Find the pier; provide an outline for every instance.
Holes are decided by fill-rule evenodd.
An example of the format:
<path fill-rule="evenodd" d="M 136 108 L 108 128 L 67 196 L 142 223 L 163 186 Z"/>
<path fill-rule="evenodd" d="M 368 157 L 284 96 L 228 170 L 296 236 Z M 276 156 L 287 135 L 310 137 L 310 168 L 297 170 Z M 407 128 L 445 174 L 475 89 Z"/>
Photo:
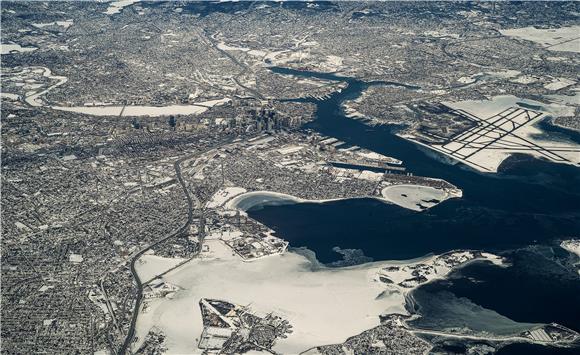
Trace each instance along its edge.
<path fill-rule="evenodd" d="M 351 166 L 356 169 L 363 169 L 367 168 L 374 169 L 378 169 L 387 171 L 391 171 L 402 172 L 406 171 L 406 167 L 397 166 L 393 166 L 386 163 L 380 162 L 362 162 L 354 160 L 348 159 L 341 160 L 332 160 L 328 161 L 329 164 L 334 165 L 347 165 Z"/>

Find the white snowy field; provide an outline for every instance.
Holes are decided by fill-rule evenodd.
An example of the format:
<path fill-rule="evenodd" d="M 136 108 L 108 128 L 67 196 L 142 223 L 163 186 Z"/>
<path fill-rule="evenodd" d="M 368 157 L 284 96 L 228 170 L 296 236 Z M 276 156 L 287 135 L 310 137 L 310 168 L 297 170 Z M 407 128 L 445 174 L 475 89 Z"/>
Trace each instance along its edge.
<path fill-rule="evenodd" d="M 419 283 L 410 288 L 402 288 L 395 285 L 412 276 L 415 265 L 421 264 L 426 272 L 427 282 L 444 277 L 454 268 L 438 256 L 431 256 L 405 261 L 390 261 L 376 262 L 345 268 L 326 268 L 302 255 L 289 252 L 259 259 L 249 263 L 245 262 L 220 240 L 210 238 L 206 244 L 210 249 L 193 260 L 163 276 L 163 281 L 180 289 L 170 298 L 145 299 L 147 310 L 140 312 L 136 327 L 137 340 L 132 350 L 138 349 L 150 329 L 155 328 L 166 334 L 165 345 L 169 354 L 195 354 L 203 351 L 196 346 L 203 329 L 199 302 L 200 298 L 213 298 L 247 306 L 258 315 L 264 315 L 271 312 L 288 320 L 293 327 L 293 332 L 285 339 L 278 339 L 273 350 L 286 354 L 296 354 L 315 346 L 343 342 L 349 337 L 379 324 L 379 315 L 393 313 L 408 314 L 404 307 L 406 294 L 412 291 Z M 136 266 L 140 275 L 150 275 L 156 267 L 160 267 L 159 273 L 174 265 L 176 261 L 145 254 Z M 459 266 L 476 259 L 470 251 L 458 251 L 453 254 Z M 482 258 L 501 266 L 502 259 L 492 254 L 483 253 Z M 387 284 L 380 281 L 380 275 L 388 276 L 395 284 Z M 383 268 L 397 266 L 400 271 L 392 272 Z"/>
<path fill-rule="evenodd" d="M 454 197 L 461 197 L 461 190 L 454 193 L 426 186 L 412 185 L 395 185 L 386 187 L 382 191 L 382 196 L 368 196 L 385 202 L 395 204 L 403 208 L 410 209 L 416 211 L 423 211 L 416 204 L 420 203 L 427 208 L 433 207 L 439 203 L 432 202 L 420 202 L 436 199 L 442 202 L 447 199 Z M 237 209 L 246 211 L 256 206 L 276 205 L 292 203 L 320 203 L 343 200 L 348 198 L 317 200 L 302 199 L 291 195 L 269 191 L 253 191 L 239 194 L 225 202 L 220 200 L 218 203 L 222 205 L 227 209 Z M 219 200 L 219 196 L 215 197 L 211 201 Z M 400 196 L 407 193 L 408 197 Z"/>
<path fill-rule="evenodd" d="M 457 109 L 461 109 L 483 119 L 490 117 L 510 107 L 518 106 L 518 103 L 522 103 L 528 105 L 540 107 L 542 111 L 553 116 L 570 116 L 574 115 L 574 108 L 569 106 L 564 105 L 544 103 L 532 100 L 519 98 L 512 95 L 501 95 L 492 97 L 486 100 L 469 100 L 454 102 L 444 102 L 445 105 Z"/>
<path fill-rule="evenodd" d="M 410 139 L 419 144 L 440 152 L 479 171 L 488 172 L 496 172 L 503 161 L 514 153 L 522 153 L 546 159 L 555 162 L 576 165 L 580 164 L 580 146 L 570 141 L 556 140 L 535 125 L 548 116 L 555 117 L 566 117 L 574 115 L 575 107 L 562 103 L 544 103 L 532 100 L 523 99 L 510 95 L 494 96 L 488 100 L 471 100 L 456 102 L 445 102 L 444 104 L 452 108 L 465 111 L 480 120 L 482 127 L 492 127 L 483 129 L 475 128 L 475 132 L 485 132 L 482 136 L 475 135 L 470 139 L 463 141 L 460 134 L 458 141 L 447 142 L 444 146 L 435 144 L 427 145 L 417 141 L 411 135 L 403 137 Z M 523 115 L 511 122 L 503 122 L 496 128 L 494 124 L 495 120 L 494 116 L 507 109 L 514 108 L 522 109 L 523 105 L 534 107 L 533 111 L 541 112 L 539 116 L 530 121 L 515 127 L 512 122 L 519 124 L 518 120 L 522 119 Z M 449 150 L 469 156 L 466 160 L 455 154 L 449 156 Z"/>
<path fill-rule="evenodd" d="M 579 258 L 580 256 L 580 239 L 573 239 L 569 240 L 566 240 L 561 242 L 560 246 L 564 249 L 571 253 L 576 254 Z M 580 265 L 580 262 L 578 262 L 574 265 Z M 580 275 L 580 269 L 579 267 L 578 272 Z"/>
<path fill-rule="evenodd" d="M 243 188 L 239 187 L 226 187 L 218 190 L 206 204 L 206 208 L 215 208 L 222 207 L 225 203 L 229 201 L 233 198 L 246 192 L 247 190 Z"/>
<path fill-rule="evenodd" d="M 147 312 L 139 315 L 136 336 L 142 341 L 153 325 L 166 334 L 167 353 L 191 354 L 202 352 L 197 347 L 197 341 L 202 331 L 202 320 L 198 303 L 201 298 L 214 298 L 249 306 L 260 315 L 272 312 L 289 320 L 295 331 L 286 339 L 279 339 L 274 350 L 287 354 L 295 354 L 317 345 L 342 342 L 348 337 L 380 324 L 378 315 L 387 312 L 407 313 L 404 308 L 404 296 L 400 293 L 380 294 L 386 289 L 385 285 L 375 280 L 376 273 L 384 263 L 372 263 L 349 268 L 335 269 L 318 268 L 305 257 L 294 253 L 287 253 L 257 260 L 250 263 L 244 262 L 219 240 L 208 240 L 209 252 L 164 276 L 164 281 L 181 288 L 171 299 L 156 299 L 149 302 Z M 151 255 L 142 256 L 144 263 L 136 265 L 138 271 L 160 261 Z"/>
<path fill-rule="evenodd" d="M 0 43 L 1 53 L 2 55 L 6 55 L 11 53 L 14 52 L 19 52 L 17 53 L 24 52 L 29 52 L 39 49 L 35 47 L 22 47 L 21 45 L 17 44 L 2 43 L 1 45 Z"/>
<path fill-rule="evenodd" d="M 230 101 L 230 99 L 224 98 L 225 99 L 207 101 L 186 105 L 151 106 L 131 105 L 125 106 L 123 110 L 123 106 L 80 106 L 74 107 L 56 106 L 51 108 L 58 110 L 80 113 L 97 116 L 149 116 L 153 117 L 157 116 L 178 115 L 197 115 L 205 112 L 211 107 L 218 106 Z"/>
<path fill-rule="evenodd" d="M 49 106 L 53 109 L 63 111 L 73 112 L 97 116 L 149 116 L 154 117 L 172 115 L 195 115 L 203 113 L 215 106 L 219 106 L 231 102 L 231 98 L 224 98 L 204 101 L 188 104 L 160 106 L 134 105 L 108 105 L 88 103 L 83 106 Z M 29 91 L 23 99 L 31 106 L 36 107 L 48 106 L 43 100 L 43 96 L 53 89 L 64 84 L 68 81 L 68 77 L 54 75 L 50 69 L 46 67 L 27 67 L 20 73 L 13 74 L 20 75 L 27 74 L 31 72 L 39 72 L 45 77 L 57 82 L 39 91 Z M 8 45 L 2 44 L 2 51 L 11 49 L 13 45 Z M 16 96 L 5 96 L 5 97 L 17 99 L 20 97 Z M 40 84 L 39 89 L 45 85 Z"/>
<path fill-rule="evenodd" d="M 481 253 L 481 256 L 477 256 L 471 251 L 457 251 L 446 254 L 444 258 L 439 255 L 434 255 L 417 260 L 410 260 L 404 263 L 388 264 L 389 267 L 396 266 L 397 270 L 382 269 L 379 274 L 387 277 L 396 285 L 393 287 L 399 287 L 399 283 L 412 284 L 412 288 L 402 289 L 403 292 L 408 293 L 418 285 L 444 278 L 455 268 L 464 266 L 468 263 L 478 260 L 485 260 L 492 263 L 497 266 L 506 267 L 505 260 L 496 255 L 489 253 Z M 413 278 L 418 275 L 425 277 L 426 281 L 420 282 L 414 281 L 410 282 L 406 281 Z M 446 257 L 454 260 L 451 263 L 445 260 Z"/>
<path fill-rule="evenodd" d="M 226 209 L 238 209 L 244 211 L 246 211 L 256 206 L 277 205 L 289 203 L 318 202 L 327 202 L 333 200 L 306 200 L 287 194 L 270 191 L 253 191 L 240 194 L 229 200 L 225 204 Z"/>
<path fill-rule="evenodd" d="M 73 25 L 74 22 L 72 18 L 68 20 L 62 21 L 57 21 L 46 23 L 33 23 L 32 26 L 39 28 L 43 28 L 53 26 L 60 26 L 65 28 L 66 29 Z"/>
<path fill-rule="evenodd" d="M 565 78 L 553 78 L 551 82 L 544 85 L 544 88 L 549 89 L 547 90 L 557 91 L 562 89 L 576 84 L 576 81 Z"/>
<path fill-rule="evenodd" d="M 451 197 L 459 197 L 461 196 L 452 195 L 448 192 L 444 190 L 426 186 L 410 185 L 394 185 L 383 188 L 381 191 L 383 198 L 399 206 L 416 211 L 423 211 L 419 204 L 426 208 L 430 208 Z M 440 202 L 432 201 L 436 200 Z"/>
<path fill-rule="evenodd" d="M 572 253 L 573 253 L 580 257 L 580 240 L 576 239 L 572 239 L 570 240 L 562 241 L 561 243 L 561 247 Z"/>
<path fill-rule="evenodd" d="M 59 110 L 86 114 L 96 116 L 121 116 L 122 111 L 124 116 L 152 116 L 175 115 L 183 115 L 200 114 L 208 110 L 206 107 L 191 105 L 170 105 L 162 107 L 150 106 L 127 106 L 123 112 L 123 106 L 90 106 L 70 107 L 58 106 L 52 108 Z"/>
<path fill-rule="evenodd" d="M 135 3 L 139 2 L 139 0 L 118 0 L 116 1 L 112 1 L 107 9 L 104 13 L 108 15 L 111 15 L 119 13 L 123 10 L 123 8 L 131 5 Z"/>
<path fill-rule="evenodd" d="M 573 26 L 549 29 L 539 29 L 534 27 L 530 27 L 510 29 L 499 30 L 502 35 L 513 37 L 534 42 L 549 50 L 556 51 L 562 51 L 580 53 L 580 39 L 578 35 L 580 32 L 580 26 Z"/>
<path fill-rule="evenodd" d="M 185 260 L 180 258 L 167 258 L 150 254 L 146 254 L 137 261 L 136 265 L 136 269 L 140 279 L 145 282 L 151 279 L 161 273 L 171 268 L 176 266 Z"/>
<path fill-rule="evenodd" d="M 9 99 L 10 100 L 15 101 L 19 100 L 20 96 L 16 94 L 11 93 L 1 92 L 0 95 L 0 97 Z"/>

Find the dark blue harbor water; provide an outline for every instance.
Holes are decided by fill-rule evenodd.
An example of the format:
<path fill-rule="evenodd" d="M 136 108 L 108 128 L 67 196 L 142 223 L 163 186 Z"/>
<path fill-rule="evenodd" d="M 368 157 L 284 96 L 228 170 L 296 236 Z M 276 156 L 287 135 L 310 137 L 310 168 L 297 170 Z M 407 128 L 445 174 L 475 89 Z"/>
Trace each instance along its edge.
<path fill-rule="evenodd" d="M 376 260 L 405 259 L 461 248 L 480 249 L 499 251 L 518 248 L 537 243 L 548 243 L 552 240 L 569 238 L 580 234 L 580 171 L 578 167 L 552 163 L 522 155 L 511 158 L 502 163 L 500 176 L 479 173 L 459 165 L 449 165 L 420 150 L 416 145 L 394 135 L 393 127 L 381 126 L 371 128 L 357 121 L 346 118 L 339 109 L 343 100 L 358 96 L 368 85 L 392 85 L 415 91 L 419 86 L 390 82 L 365 83 L 355 79 L 283 68 L 271 68 L 278 73 L 346 81 L 349 87 L 325 100 L 303 99 L 317 104 L 316 119 L 306 127 L 350 144 L 359 146 L 403 160 L 407 169 L 415 174 L 445 179 L 463 189 L 463 198 L 450 200 L 425 212 L 417 213 L 371 199 L 348 200 L 321 204 L 302 204 L 268 207 L 250 212 L 253 217 L 271 226 L 295 247 L 305 246 L 316 252 L 318 259 L 325 264 L 334 261 L 341 256 L 333 252 L 332 247 L 359 249 Z"/>
<path fill-rule="evenodd" d="M 318 260 L 324 263 L 334 262 L 342 256 L 332 251 L 333 247 L 353 249 L 362 249 L 365 255 L 377 260 L 408 259 L 432 253 L 438 254 L 455 249 L 476 249 L 494 252 L 523 247 L 531 244 L 548 243 L 556 236 L 563 237 L 573 235 L 580 229 L 580 220 L 575 215 L 565 214 L 553 216 L 544 214 L 509 212 L 479 207 L 461 200 L 449 200 L 431 209 L 421 213 L 408 210 L 373 199 L 353 199 L 320 204 L 316 203 L 287 204 L 249 211 L 250 215 L 274 229 L 294 247 L 306 246 L 315 252 Z"/>
<path fill-rule="evenodd" d="M 317 104 L 317 117 L 307 128 L 355 145 L 403 160 L 407 169 L 415 174 L 445 179 L 463 190 L 464 198 L 450 200 L 422 213 L 410 211 L 372 199 L 356 199 L 319 204 L 305 203 L 263 207 L 249 211 L 251 216 L 271 227 L 294 247 L 306 247 L 314 251 L 321 262 L 329 264 L 339 262 L 344 256 L 334 251 L 333 247 L 361 250 L 363 255 L 377 260 L 406 259 L 457 249 L 477 249 L 502 254 L 512 263 L 512 267 L 502 268 L 485 263 L 475 263 L 453 273 L 451 279 L 422 286 L 414 294 L 422 317 L 417 326 L 441 328 L 468 327 L 472 332 L 485 331 L 500 334 L 514 332 L 529 323 L 560 323 L 580 332 L 580 308 L 577 299 L 580 289 L 580 279 L 575 271 L 560 261 L 571 257 L 556 245 L 559 240 L 580 236 L 580 171 L 578 167 L 552 163 L 521 155 L 505 160 L 498 175 L 481 174 L 459 165 L 450 165 L 395 135 L 395 127 L 383 126 L 369 127 L 358 121 L 345 118 L 339 108 L 343 100 L 356 97 L 369 85 L 393 85 L 415 90 L 418 86 L 395 83 L 368 83 L 333 75 L 274 68 L 279 73 L 346 81 L 349 87 L 325 100 L 303 99 Z M 512 345 L 502 351 L 538 353 L 557 353 L 555 349 L 528 345 Z"/>
<path fill-rule="evenodd" d="M 299 10 L 304 15 L 316 15 L 322 12 L 338 10 L 338 6 L 332 2 L 326 1 L 297 1 L 265 2 L 259 2 L 257 3 L 249 1 L 189 1 L 183 3 L 182 7 L 185 13 L 197 15 L 203 17 L 211 15 L 215 13 L 225 13 L 232 14 L 241 11 L 247 11 L 251 9 L 255 10 L 258 5 L 266 5 L 273 8 L 279 7 L 280 8 Z M 145 1 L 140 4 L 144 7 L 157 7 L 162 6 L 168 1 Z"/>
<path fill-rule="evenodd" d="M 508 334 L 513 325 L 501 318 L 501 316 L 520 323 L 550 323 L 557 319 L 558 323 L 572 329 L 580 330 L 580 303 L 577 298 L 580 293 L 580 282 L 577 272 L 560 263 L 568 257 L 562 249 L 539 246 L 503 253 L 510 261 L 511 266 L 504 268 L 497 267 L 485 262 L 472 263 L 461 269 L 455 271 L 446 279 L 433 282 L 418 289 L 414 294 L 415 300 L 422 308 L 420 313 L 426 316 L 415 321 L 415 325 L 424 328 L 439 329 L 443 327 L 461 327 L 467 324 L 473 325 L 475 320 L 480 320 L 486 317 L 495 321 L 480 325 L 480 329 L 496 333 L 506 329 Z M 446 312 L 440 312 L 441 305 L 446 305 Z M 466 309 L 472 310 L 467 316 L 462 312 Z M 492 309 L 498 314 L 490 315 L 488 309 Z"/>

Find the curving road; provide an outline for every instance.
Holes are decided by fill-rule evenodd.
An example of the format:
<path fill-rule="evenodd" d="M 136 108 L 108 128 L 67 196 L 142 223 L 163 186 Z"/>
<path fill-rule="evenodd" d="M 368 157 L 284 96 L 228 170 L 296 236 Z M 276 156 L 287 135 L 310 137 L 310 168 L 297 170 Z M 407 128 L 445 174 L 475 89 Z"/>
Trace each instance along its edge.
<path fill-rule="evenodd" d="M 194 213 L 193 215 L 194 208 L 201 208 L 201 203 L 196 196 L 191 196 L 182 176 L 181 169 L 181 163 L 192 158 L 197 155 L 201 155 L 226 144 L 228 144 L 234 139 L 230 139 L 213 147 L 200 152 L 197 152 L 193 155 L 189 155 L 178 160 L 174 164 L 177 178 L 186 196 L 188 207 L 188 220 L 178 230 L 145 247 L 135 254 L 131 260 L 130 265 L 131 272 L 137 284 L 137 298 L 135 303 L 130 326 L 127 336 L 124 342 L 121 346 L 118 352 L 119 355 L 125 355 L 128 351 L 130 354 L 130 347 L 135 335 L 135 328 L 143 295 L 143 287 L 144 285 L 135 268 L 135 264 L 140 257 L 146 252 L 152 248 L 170 239 L 181 235 L 187 232 L 193 221 Z M 194 256 L 200 252 L 202 246 L 203 240 L 199 240 L 199 247 L 195 253 Z"/>

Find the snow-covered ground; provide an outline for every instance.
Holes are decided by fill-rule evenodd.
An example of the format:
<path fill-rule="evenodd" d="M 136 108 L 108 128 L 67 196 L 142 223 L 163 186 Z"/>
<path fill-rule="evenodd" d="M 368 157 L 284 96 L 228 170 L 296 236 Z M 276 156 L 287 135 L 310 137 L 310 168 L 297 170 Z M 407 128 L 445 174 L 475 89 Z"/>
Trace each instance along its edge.
<path fill-rule="evenodd" d="M 60 106 L 52 108 L 59 110 L 64 111 L 74 112 L 97 116 L 120 116 L 122 111 L 123 116 L 155 116 L 178 115 L 193 115 L 200 114 L 207 111 L 209 109 L 201 104 L 199 106 L 196 104 L 186 105 L 150 106 L 126 106 L 123 112 L 123 106 L 90 106 L 68 107 Z"/>
<path fill-rule="evenodd" d="M 35 47 L 22 47 L 21 45 L 17 44 L 8 44 L 2 43 L 0 46 L 2 55 L 10 54 L 12 52 L 30 52 L 38 49 Z"/>
<path fill-rule="evenodd" d="M 561 243 L 561 247 L 567 250 L 572 253 L 577 254 L 580 258 L 580 240 L 578 239 L 573 239 L 569 240 L 563 241 Z"/>
<path fill-rule="evenodd" d="M 136 264 L 136 269 L 141 280 L 145 282 L 162 273 L 174 267 L 186 259 L 174 258 L 167 258 L 154 255 L 150 254 L 146 254 L 139 258 Z"/>
<path fill-rule="evenodd" d="M 580 256 L 580 239 L 572 239 L 570 240 L 566 240 L 561 242 L 560 246 L 571 253 L 576 254 L 579 258 Z M 580 263 L 580 262 L 579 262 L 574 265 L 579 265 Z M 580 269 L 579 267 L 578 272 L 580 275 Z"/>
<path fill-rule="evenodd" d="M 503 35 L 531 41 L 537 43 L 548 50 L 557 51 L 575 52 L 580 53 L 580 39 L 578 35 L 580 32 L 580 26 L 573 26 L 549 29 L 539 29 L 534 27 L 530 27 L 510 29 L 499 30 Z"/>
<path fill-rule="evenodd" d="M 51 106 L 52 109 L 80 113 L 97 116 L 121 116 L 140 116 L 156 116 L 179 115 L 192 115 L 204 113 L 211 107 L 218 106 L 231 102 L 230 98 L 218 99 L 198 102 L 186 105 L 153 106 L 137 105 L 118 106 L 98 103 L 89 103 L 82 106 Z M 46 106 L 46 104 L 42 99 L 43 96 L 53 89 L 66 83 L 68 77 L 53 75 L 50 69 L 45 67 L 28 67 L 16 75 L 30 72 L 31 71 L 39 71 L 45 77 L 57 82 L 47 87 L 43 90 L 39 91 L 34 90 L 27 93 L 24 99 L 29 105 L 36 107 Z M 46 85 L 39 84 L 33 89 L 39 89 Z M 3 55 L 6 45 L 2 44 Z M 12 47 L 6 47 L 7 50 Z"/>
<path fill-rule="evenodd" d="M 286 339 L 280 339 L 274 349 L 280 353 L 295 354 L 316 345 L 342 342 L 348 337 L 379 324 L 379 315 L 385 312 L 407 313 L 404 309 L 404 297 L 400 292 L 378 297 L 387 287 L 374 279 L 382 264 L 375 263 L 342 269 L 317 269 L 306 257 L 292 253 L 287 253 L 257 260 L 246 264 L 219 240 L 207 240 L 211 257 L 206 256 L 192 261 L 164 276 L 164 281 L 181 288 L 171 299 L 154 299 L 149 303 L 147 312 L 139 316 L 136 336 L 142 340 L 150 328 L 155 325 L 165 334 L 168 353 L 199 353 L 197 342 L 203 328 L 198 303 L 201 298 L 214 298 L 245 305 L 251 304 L 252 309 L 265 314 L 272 312 L 285 318 L 292 324 L 294 332 Z"/>
<path fill-rule="evenodd" d="M 111 15 L 119 13 L 123 10 L 123 8 L 131 5 L 135 3 L 139 2 L 139 0 L 117 0 L 119 1 L 114 1 L 110 3 L 108 8 L 107 9 L 104 13 L 108 15 Z"/>
<path fill-rule="evenodd" d="M 212 196 L 211 200 L 206 203 L 206 208 L 215 208 L 223 206 L 226 202 L 237 196 L 246 192 L 247 190 L 243 188 L 237 187 L 227 187 L 219 190 Z"/>
<path fill-rule="evenodd" d="M 449 192 L 445 190 L 427 186 L 409 185 L 394 185 L 383 188 L 381 192 L 383 198 L 395 204 L 408 209 L 419 211 L 432 207 L 451 197 L 461 197 L 461 191 L 454 193 Z"/>
<path fill-rule="evenodd" d="M 337 71 L 341 69 L 343 65 L 343 58 L 336 56 L 332 55 L 328 55 L 327 57 L 326 55 L 326 62 L 325 60 L 324 65 L 328 71 Z"/>
<path fill-rule="evenodd" d="M 303 147 L 305 146 L 297 145 L 288 145 L 278 149 L 277 148 L 277 152 L 283 155 L 286 155 L 295 153 L 305 148 Z"/>
<path fill-rule="evenodd" d="M 220 99 L 217 99 L 194 103 L 194 105 L 196 105 L 208 107 L 210 108 L 215 106 L 219 106 L 223 105 L 232 101 L 230 98 L 224 98 Z"/>
<path fill-rule="evenodd" d="M 443 146 L 437 144 L 429 145 L 418 142 L 413 135 L 404 135 L 404 137 L 412 140 L 419 144 L 440 152 L 477 170 L 485 172 L 496 172 L 501 163 L 513 153 L 522 153 L 543 158 L 556 162 L 576 165 L 580 164 L 580 146 L 572 142 L 553 139 L 551 135 L 545 133 L 535 125 L 548 116 L 555 117 L 566 117 L 574 115 L 575 107 L 562 103 L 544 103 L 532 100 L 523 99 L 510 95 L 494 96 L 488 100 L 471 100 L 456 102 L 444 102 L 449 107 L 467 112 L 472 118 L 480 120 L 482 126 L 492 128 L 483 130 L 479 127 L 473 129 L 474 135 L 469 134 L 470 131 L 465 132 L 465 140 L 463 134 L 456 136 L 453 141 L 447 143 Z M 517 116 L 512 116 L 512 121 L 498 120 L 497 114 L 511 108 L 520 112 Z M 526 117 L 522 110 L 528 107 L 533 107 L 532 111 L 542 113 L 534 119 L 522 122 Z"/>
<path fill-rule="evenodd" d="M 480 81 L 480 82 L 485 80 L 492 79 L 512 79 L 517 77 L 522 74 L 519 70 L 503 69 L 505 70 L 493 71 L 480 72 L 469 76 L 460 77 L 457 81 L 463 84 L 471 84 Z"/>
<path fill-rule="evenodd" d="M 237 209 L 244 211 L 248 210 L 255 206 L 262 205 L 290 203 L 296 203 L 307 202 L 307 201 L 291 195 L 269 191 L 253 191 L 238 195 L 225 203 L 225 208 L 234 210 Z M 308 202 L 314 202 L 313 200 Z"/>
<path fill-rule="evenodd" d="M 576 84 L 576 81 L 565 78 L 553 78 L 551 82 L 544 85 L 544 88 L 555 91 L 568 87 L 572 85 Z"/>
<path fill-rule="evenodd" d="M 556 94 L 550 95 L 545 95 L 544 97 L 550 100 L 551 102 L 556 103 L 561 105 L 580 106 L 580 89 L 576 89 L 573 95 L 560 95 Z"/>
<path fill-rule="evenodd" d="M 222 50 L 225 51 L 241 51 L 245 52 L 250 51 L 250 48 L 242 47 L 238 47 L 230 46 L 225 43 L 223 41 L 217 44 L 217 48 Z"/>
<path fill-rule="evenodd" d="M 52 80 L 56 80 L 56 83 L 48 87 L 44 90 L 39 92 L 34 92 L 26 96 L 25 101 L 30 105 L 35 107 L 39 107 L 44 105 L 44 101 L 40 98 L 51 90 L 66 83 L 68 79 L 66 78 L 68 77 L 52 75 L 51 69 L 44 67 L 37 68 L 43 71 L 43 76 L 48 78 Z"/>
<path fill-rule="evenodd" d="M 493 254 L 483 252 L 469 251 L 456 251 L 440 255 L 432 256 L 422 260 L 405 264 L 398 263 L 385 265 L 377 274 L 377 280 L 384 282 L 394 287 L 402 289 L 402 292 L 407 293 L 419 285 L 446 277 L 452 270 L 469 262 L 477 260 L 486 260 L 496 265 L 501 266 L 505 265 L 502 258 Z"/>
<path fill-rule="evenodd" d="M 120 116 L 122 112 L 122 116 L 151 116 L 184 115 L 196 115 L 206 112 L 210 107 L 222 105 L 230 101 L 229 97 L 223 99 L 206 101 L 185 105 L 151 106 L 131 105 L 125 106 L 124 111 L 122 106 L 77 106 L 73 107 L 59 106 L 51 107 L 54 109 L 64 111 L 74 112 L 97 116 Z"/>
<path fill-rule="evenodd" d="M 420 203 L 427 208 L 432 207 L 450 198 L 463 196 L 461 190 L 453 191 L 448 191 L 425 186 L 413 185 L 393 185 L 387 187 L 382 190 L 382 197 L 374 196 L 369 196 L 389 203 L 393 203 L 404 208 L 419 211 L 423 210 L 416 204 Z M 269 191 L 255 191 L 238 194 L 234 197 L 226 201 L 222 201 L 219 196 L 226 196 L 224 193 L 214 197 L 219 204 L 230 210 L 238 209 L 246 211 L 256 206 L 275 205 L 291 203 L 321 203 L 342 200 L 341 198 L 337 199 L 316 200 L 302 199 L 295 196 Z M 434 199 L 440 202 L 425 202 Z M 367 172 L 373 175 L 377 173 Z M 407 197 L 401 195 L 406 193 Z"/>
<path fill-rule="evenodd" d="M 379 324 L 379 315 L 390 313 L 408 314 L 404 307 L 406 294 L 419 284 L 444 277 L 454 268 L 476 259 L 485 259 L 501 266 L 502 259 L 492 254 L 461 251 L 407 261 L 376 262 L 345 268 L 325 268 L 303 256 L 295 253 L 285 253 L 245 263 L 220 240 L 211 239 L 206 242 L 209 250 L 202 253 L 200 257 L 165 275 L 163 281 L 178 288 L 171 298 L 148 299 L 146 310 L 139 315 L 136 330 L 138 339 L 144 339 L 148 331 L 155 327 L 166 335 L 167 353 L 199 353 L 197 342 L 202 331 L 202 319 L 198 303 L 201 298 L 213 298 L 244 305 L 250 305 L 252 310 L 262 314 L 273 313 L 288 320 L 293 327 L 293 332 L 285 339 L 279 339 L 274 347 L 275 351 L 286 354 L 295 354 L 317 345 L 343 342 L 349 337 Z M 414 277 L 415 270 L 426 277 L 422 282 L 405 281 Z M 136 265 L 138 272 L 142 273 L 141 266 L 149 267 L 146 263 Z M 137 341 L 133 349 L 140 347 L 141 341 Z M 383 281 L 385 277 L 389 278 L 393 283 Z M 147 261 L 153 256 L 143 256 Z M 168 265 L 172 263 L 157 262 Z"/>
<path fill-rule="evenodd" d="M 352 153 L 368 159 L 384 162 L 386 162 L 392 164 L 401 165 L 402 161 L 398 159 L 387 156 L 371 151 L 364 149 L 362 149 Z"/>
<path fill-rule="evenodd" d="M 16 94 L 11 93 L 1 92 L 0 95 L 2 98 L 6 98 L 10 100 L 16 101 L 19 100 L 20 96 Z"/>
<path fill-rule="evenodd" d="M 257 49 L 252 49 L 247 47 L 243 47 L 231 46 L 222 41 L 217 44 L 217 48 L 226 51 L 240 51 L 255 57 L 265 60 L 267 59 L 272 60 L 277 56 L 287 51 L 269 51 L 265 49 L 261 50 Z"/>
<path fill-rule="evenodd" d="M 71 19 L 63 21 L 58 21 L 46 23 L 34 23 L 32 24 L 34 27 L 41 28 L 52 26 L 60 26 L 65 28 L 66 29 L 73 25 L 74 21 Z"/>

